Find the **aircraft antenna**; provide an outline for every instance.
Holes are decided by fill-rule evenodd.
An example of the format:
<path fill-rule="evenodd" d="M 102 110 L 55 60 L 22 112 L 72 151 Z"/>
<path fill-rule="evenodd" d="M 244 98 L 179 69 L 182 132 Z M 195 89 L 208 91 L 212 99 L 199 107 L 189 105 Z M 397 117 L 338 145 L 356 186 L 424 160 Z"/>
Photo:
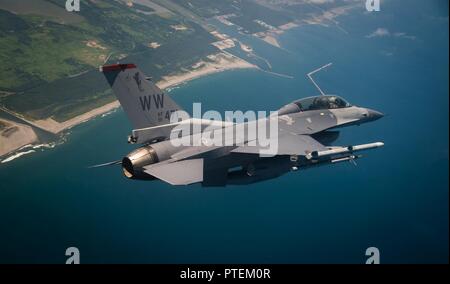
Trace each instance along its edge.
<path fill-rule="evenodd" d="M 312 82 L 318 90 L 320 93 L 320 94 L 324 96 L 325 94 L 316 82 L 313 80 L 312 75 L 332 65 L 332 63 L 331 62 L 319 68 L 312 71 L 307 74 L 308 77 Z"/>

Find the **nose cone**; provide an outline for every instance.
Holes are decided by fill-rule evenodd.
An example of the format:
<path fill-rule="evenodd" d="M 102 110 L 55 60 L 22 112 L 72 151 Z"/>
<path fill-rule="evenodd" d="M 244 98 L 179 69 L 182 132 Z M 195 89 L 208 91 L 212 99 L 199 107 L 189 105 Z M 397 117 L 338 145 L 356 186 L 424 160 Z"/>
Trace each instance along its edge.
<path fill-rule="evenodd" d="M 385 115 L 382 113 L 371 109 L 367 109 L 368 113 L 367 118 L 369 121 L 374 121 L 379 119 L 383 117 Z"/>

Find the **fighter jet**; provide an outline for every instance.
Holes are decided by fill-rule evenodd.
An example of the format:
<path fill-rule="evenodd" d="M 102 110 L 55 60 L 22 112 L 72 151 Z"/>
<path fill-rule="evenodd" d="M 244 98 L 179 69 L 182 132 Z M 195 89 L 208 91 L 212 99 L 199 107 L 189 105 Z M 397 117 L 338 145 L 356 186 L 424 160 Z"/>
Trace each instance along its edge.
<path fill-rule="evenodd" d="M 257 121 L 233 122 L 193 118 L 187 115 L 174 121 L 173 114 L 182 111 L 169 95 L 160 89 L 133 64 L 116 64 L 100 67 L 100 68 L 132 124 L 133 130 L 127 141 L 140 146 L 120 160 L 97 166 L 121 165 L 124 174 L 128 179 L 149 180 L 161 180 L 172 185 L 186 185 L 200 183 L 204 186 L 220 186 L 249 184 L 275 178 L 290 172 L 348 161 L 352 162 L 361 157 L 360 151 L 381 147 L 383 143 L 379 142 L 350 146 L 330 146 L 340 135 L 335 129 L 374 121 L 383 117 L 383 113 L 363 107 L 353 106 L 341 97 L 332 95 L 323 95 L 305 98 L 294 101 L 278 109 L 277 115 L 272 115 Z M 277 145 L 275 153 L 261 154 L 265 148 L 258 142 L 259 136 L 251 133 L 233 139 L 233 143 L 226 143 L 220 146 L 206 142 L 204 132 L 224 134 L 228 132 L 237 133 L 237 129 L 247 130 L 261 121 L 277 124 Z M 174 143 L 174 139 L 183 139 L 196 142 L 191 145 L 181 145 Z M 192 130 L 185 135 L 179 128 Z"/>

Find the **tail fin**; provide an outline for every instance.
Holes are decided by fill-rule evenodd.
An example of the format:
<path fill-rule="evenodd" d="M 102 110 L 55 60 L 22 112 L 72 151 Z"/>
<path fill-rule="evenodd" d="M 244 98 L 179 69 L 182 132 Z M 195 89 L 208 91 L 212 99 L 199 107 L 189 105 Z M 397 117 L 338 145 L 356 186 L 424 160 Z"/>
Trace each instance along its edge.
<path fill-rule="evenodd" d="M 170 118 L 172 113 L 181 109 L 173 100 L 152 82 L 148 80 L 142 72 L 133 64 L 117 64 L 100 67 L 104 74 L 108 82 L 111 86 L 115 95 L 116 96 L 131 122 L 134 129 L 139 129 L 162 125 L 170 123 Z"/>

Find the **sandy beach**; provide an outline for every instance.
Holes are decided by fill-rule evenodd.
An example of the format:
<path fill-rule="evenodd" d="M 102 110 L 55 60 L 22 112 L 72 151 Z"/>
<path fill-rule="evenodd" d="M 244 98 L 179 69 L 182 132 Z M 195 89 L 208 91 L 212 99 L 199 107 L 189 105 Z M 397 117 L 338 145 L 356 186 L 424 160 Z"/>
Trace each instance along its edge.
<path fill-rule="evenodd" d="M 43 120 L 30 121 L 30 123 L 37 127 L 48 131 L 55 134 L 59 133 L 74 126 L 89 120 L 95 117 L 108 112 L 117 108 L 121 105 L 119 103 L 117 100 L 107 104 L 89 111 L 66 121 L 62 122 L 58 122 L 54 119 L 50 118 Z"/>
<path fill-rule="evenodd" d="M 279 48 L 281 47 L 279 43 L 275 37 L 271 35 L 267 35 L 261 39 L 263 39 L 263 40 L 272 45 Z"/>
<path fill-rule="evenodd" d="M 277 36 L 289 30 L 299 26 L 300 25 L 296 22 L 289 22 L 289 23 L 282 25 L 278 26 L 277 29 L 268 31 L 266 32 L 262 32 L 254 34 L 256 36 L 260 38 L 266 42 L 276 47 L 281 48 L 281 46 L 277 39 Z"/>
<path fill-rule="evenodd" d="M 0 131 L 0 157 L 22 147 L 26 145 L 31 144 L 37 141 L 37 137 L 35 133 L 31 127 L 21 124 L 6 120 L 1 119 L 0 122 L 1 126 Z"/>
<path fill-rule="evenodd" d="M 257 68 L 256 66 L 230 54 L 225 52 L 222 52 L 217 54 L 208 56 L 208 57 L 212 62 L 201 61 L 195 64 L 199 66 L 194 70 L 184 73 L 177 74 L 163 77 L 163 80 L 157 83 L 158 87 L 163 89 L 177 85 L 197 78 L 211 74 L 228 70 L 236 69 L 253 68 Z"/>

